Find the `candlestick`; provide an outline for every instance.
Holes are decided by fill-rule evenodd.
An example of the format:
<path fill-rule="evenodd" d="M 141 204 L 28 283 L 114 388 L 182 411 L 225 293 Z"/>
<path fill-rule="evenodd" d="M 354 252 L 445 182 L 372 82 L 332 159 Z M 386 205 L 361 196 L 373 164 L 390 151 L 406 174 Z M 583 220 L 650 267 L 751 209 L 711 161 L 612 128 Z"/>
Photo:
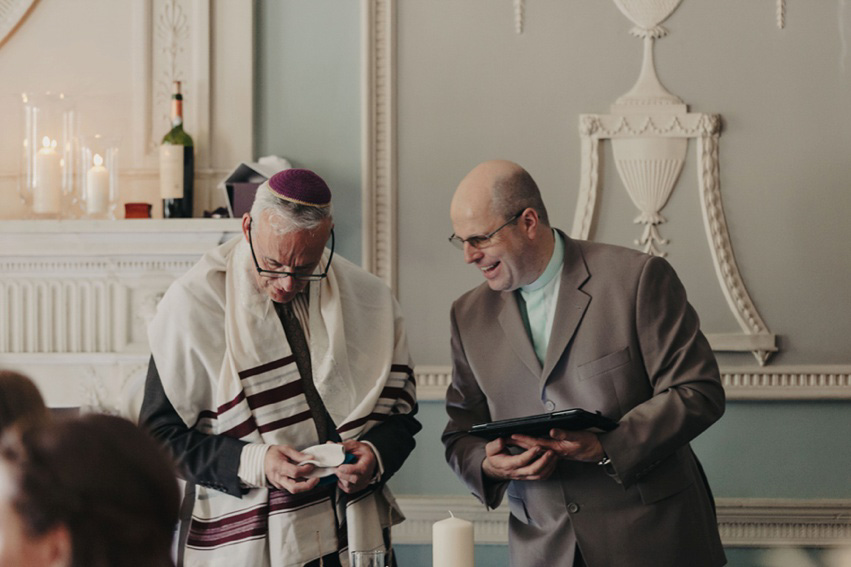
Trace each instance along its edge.
<path fill-rule="evenodd" d="M 60 156 L 55 152 L 56 140 L 51 141 L 46 135 L 42 140 L 43 146 L 36 154 L 35 183 L 33 189 L 33 211 L 38 214 L 59 214 L 61 191 L 61 169 Z"/>
<path fill-rule="evenodd" d="M 103 159 L 99 154 L 95 154 L 93 160 L 94 165 L 87 171 L 86 200 L 86 209 L 88 214 L 106 213 L 109 202 L 109 172 L 103 165 Z"/>
<path fill-rule="evenodd" d="M 452 517 L 433 523 L 433 567 L 474 567 L 474 544 L 473 523 L 453 516 Z"/>

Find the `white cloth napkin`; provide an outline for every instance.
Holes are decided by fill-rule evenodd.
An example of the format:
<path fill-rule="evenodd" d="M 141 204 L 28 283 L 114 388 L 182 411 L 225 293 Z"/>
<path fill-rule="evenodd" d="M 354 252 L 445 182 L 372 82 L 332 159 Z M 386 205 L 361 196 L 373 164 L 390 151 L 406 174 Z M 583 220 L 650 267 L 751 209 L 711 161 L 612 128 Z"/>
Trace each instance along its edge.
<path fill-rule="evenodd" d="M 344 447 L 341 444 L 331 443 L 309 447 L 300 451 L 312 457 L 298 463 L 299 465 L 312 464 L 317 468 L 305 475 L 306 478 L 325 477 L 334 474 L 334 469 L 338 466 L 344 463 L 345 457 Z"/>

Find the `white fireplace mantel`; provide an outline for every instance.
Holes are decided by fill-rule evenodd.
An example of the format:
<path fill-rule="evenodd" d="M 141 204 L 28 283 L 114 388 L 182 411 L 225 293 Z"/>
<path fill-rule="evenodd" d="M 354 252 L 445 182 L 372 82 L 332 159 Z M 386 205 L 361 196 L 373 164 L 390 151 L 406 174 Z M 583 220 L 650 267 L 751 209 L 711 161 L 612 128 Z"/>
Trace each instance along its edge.
<path fill-rule="evenodd" d="M 240 219 L 206 219 L 164 220 L 143 219 L 110 221 L 2 221 L 0 229 L 0 367 L 21 371 L 35 379 L 51 407 L 85 407 L 134 417 L 140 398 L 149 353 L 145 330 L 158 301 L 170 283 L 194 264 L 204 252 L 240 233 Z"/>

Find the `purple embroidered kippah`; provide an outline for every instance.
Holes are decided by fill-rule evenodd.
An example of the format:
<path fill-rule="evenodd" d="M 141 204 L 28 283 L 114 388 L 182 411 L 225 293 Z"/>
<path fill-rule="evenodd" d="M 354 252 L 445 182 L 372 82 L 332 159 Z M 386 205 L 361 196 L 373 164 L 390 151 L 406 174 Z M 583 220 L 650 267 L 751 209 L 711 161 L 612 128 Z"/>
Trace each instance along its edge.
<path fill-rule="evenodd" d="M 282 199 L 302 205 L 323 208 L 331 205 L 331 193 L 329 187 L 322 178 L 310 170 L 294 168 L 281 171 L 273 175 L 268 181 L 269 187 L 274 194 Z"/>

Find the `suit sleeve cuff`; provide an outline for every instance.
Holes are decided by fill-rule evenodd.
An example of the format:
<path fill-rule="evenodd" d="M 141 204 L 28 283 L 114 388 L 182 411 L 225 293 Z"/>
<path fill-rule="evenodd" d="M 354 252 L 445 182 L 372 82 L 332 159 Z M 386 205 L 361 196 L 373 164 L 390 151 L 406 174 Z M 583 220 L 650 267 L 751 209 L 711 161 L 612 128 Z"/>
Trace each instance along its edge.
<path fill-rule="evenodd" d="M 253 488 L 263 487 L 267 486 L 267 482 L 265 474 L 265 456 L 270 446 L 265 444 L 249 443 L 242 448 L 238 472 L 238 476 L 242 485 Z"/>

